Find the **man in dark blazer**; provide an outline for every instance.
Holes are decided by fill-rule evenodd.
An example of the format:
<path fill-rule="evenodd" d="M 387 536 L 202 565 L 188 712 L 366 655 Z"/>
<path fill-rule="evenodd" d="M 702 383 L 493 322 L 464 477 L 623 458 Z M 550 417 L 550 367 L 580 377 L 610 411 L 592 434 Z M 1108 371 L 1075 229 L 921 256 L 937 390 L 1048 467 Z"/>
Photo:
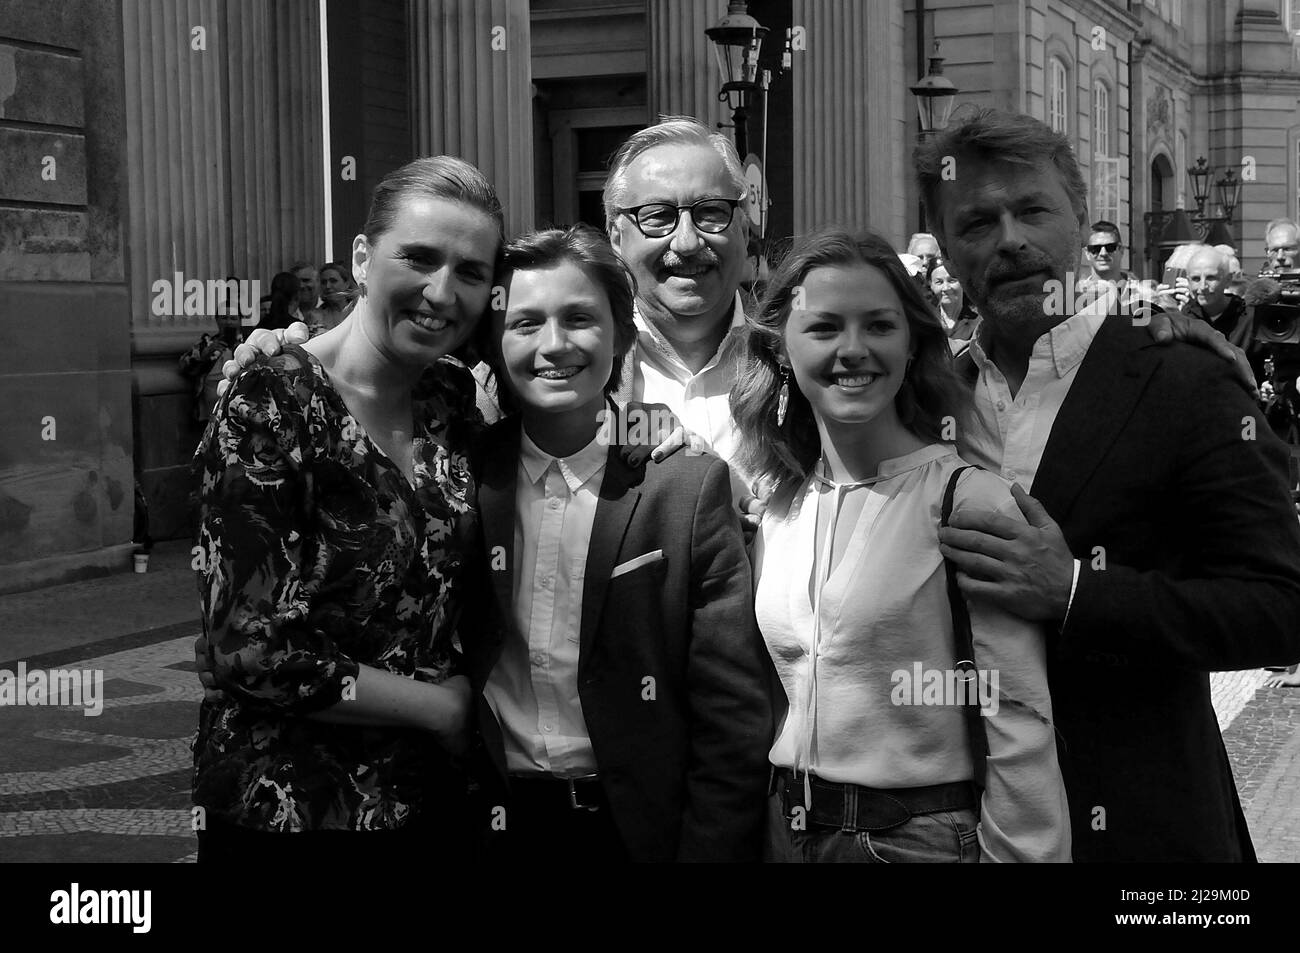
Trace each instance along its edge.
<path fill-rule="evenodd" d="M 773 734 L 768 657 L 754 618 L 750 568 L 731 499 L 728 467 L 714 456 L 680 454 L 656 466 L 629 467 L 617 444 L 609 448 L 586 561 L 579 637 L 578 692 L 597 767 L 598 807 L 609 812 L 628 859 L 636 861 L 751 861 L 760 857 L 762 812 L 769 775 L 767 753 Z M 512 794 L 521 780 L 507 775 L 501 728 L 482 691 L 507 639 L 518 638 L 512 611 L 516 487 L 521 431 L 518 417 L 502 421 L 489 432 L 481 459 L 479 499 L 493 609 L 490 624 L 464 642 L 476 694 L 480 729 L 491 768 L 482 779 L 490 858 L 494 840 L 511 838 Z M 581 810 L 588 797 L 579 790 L 565 810 Z"/>
<path fill-rule="evenodd" d="M 1048 305 L 1075 262 L 1078 237 L 1087 220 L 1084 185 L 1066 139 L 1026 116 L 984 109 L 917 150 L 918 176 L 948 262 L 984 315 L 984 327 L 957 364 L 974 387 L 975 413 L 959 439 L 965 457 L 1033 490 L 1016 490 L 1028 527 L 986 513 L 957 518 L 940 535 L 946 555 L 958 564 L 963 590 L 1048 625 L 1049 673 L 1061 760 L 1070 802 L 1075 861 L 1247 861 L 1255 858 L 1210 697 L 1208 672 L 1252 668 L 1300 658 L 1300 532 L 1286 483 L 1286 455 L 1227 363 L 1197 347 L 1154 345 L 1142 315 L 1125 314 L 1113 294 L 1079 310 Z"/>

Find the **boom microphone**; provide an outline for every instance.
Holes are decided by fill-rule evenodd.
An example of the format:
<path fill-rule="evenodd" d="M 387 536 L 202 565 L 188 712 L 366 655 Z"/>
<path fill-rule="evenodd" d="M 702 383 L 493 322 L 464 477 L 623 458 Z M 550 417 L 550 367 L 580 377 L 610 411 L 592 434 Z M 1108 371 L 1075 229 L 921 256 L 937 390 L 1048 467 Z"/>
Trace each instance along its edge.
<path fill-rule="evenodd" d="M 1250 307 L 1275 304 L 1282 298 L 1282 287 L 1280 283 L 1272 278 L 1265 277 L 1253 279 L 1247 283 L 1242 296 L 1246 305 Z"/>

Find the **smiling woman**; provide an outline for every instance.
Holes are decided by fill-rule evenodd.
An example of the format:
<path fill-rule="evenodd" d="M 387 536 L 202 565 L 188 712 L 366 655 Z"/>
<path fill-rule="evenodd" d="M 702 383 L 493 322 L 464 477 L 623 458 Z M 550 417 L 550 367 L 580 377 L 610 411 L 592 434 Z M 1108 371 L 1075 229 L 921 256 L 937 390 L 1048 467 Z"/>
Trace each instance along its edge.
<path fill-rule="evenodd" d="M 224 697 L 204 704 L 195 751 L 194 799 L 207 821 L 200 835 L 200 860 L 424 859 L 428 848 L 416 832 L 466 811 L 466 782 L 453 757 L 465 747 L 470 690 L 453 643 L 462 603 L 461 566 L 476 534 L 477 501 L 465 453 L 479 419 L 470 372 L 447 357 L 466 342 L 486 307 L 503 230 L 500 204 L 480 172 L 458 158 L 421 158 L 393 173 L 378 186 L 365 230 L 354 240 L 352 261 L 362 291 L 353 312 L 335 328 L 245 372 L 226 393 L 196 455 L 202 508 L 200 585 L 208 664 Z M 453 856 L 466 848 L 467 825 L 438 832 L 438 845 Z M 355 831 L 350 839 L 320 834 Z"/>
<path fill-rule="evenodd" d="M 987 509 L 1024 521 L 1008 487 L 997 476 L 965 466 L 951 445 L 970 399 L 952 370 L 945 332 L 886 241 L 873 234 L 855 236 L 831 231 L 800 240 L 781 265 L 745 332 L 746 365 L 730 396 L 742 443 L 741 462 L 775 488 L 754 549 L 756 617 L 790 705 L 769 756 L 779 784 L 769 810 L 768 858 L 779 861 L 947 862 L 1067 860 L 1071 850 L 1065 796 L 1056 757 L 1042 635 L 1036 626 L 973 599 L 968 605 L 973 659 L 959 639 L 937 535 L 942 507 Z M 911 671 L 951 676 L 963 659 L 992 676 L 985 685 L 986 751 L 968 741 L 967 713 L 957 699 L 904 698 L 892 689 Z"/>

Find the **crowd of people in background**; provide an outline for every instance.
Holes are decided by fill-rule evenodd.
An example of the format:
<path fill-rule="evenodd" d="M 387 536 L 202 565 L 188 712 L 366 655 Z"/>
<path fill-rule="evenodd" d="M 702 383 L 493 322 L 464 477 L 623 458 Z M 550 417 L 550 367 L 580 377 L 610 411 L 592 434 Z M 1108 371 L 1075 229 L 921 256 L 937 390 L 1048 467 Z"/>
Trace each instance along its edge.
<path fill-rule="evenodd" d="M 1143 307 L 1178 312 L 1203 321 L 1244 352 L 1260 393 L 1260 404 L 1275 433 L 1292 444 L 1300 444 L 1300 343 L 1266 342 L 1260 334 L 1254 308 L 1248 306 L 1247 295 L 1252 280 L 1245 274 L 1235 248 L 1228 245 L 1182 244 L 1171 250 L 1159 278 L 1145 278 L 1124 266 L 1125 246 L 1119 225 L 1105 219 L 1091 223 L 1089 236 L 1082 249 L 1076 291 L 1080 300 L 1096 299 L 1112 289 L 1125 313 L 1141 314 Z M 941 258 L 936 238 L 928 233 L 916 233 L 898 257 L 948 331 L 954 353 L 959 353 L 977 330 L 981 316 Z M 1300 252 L 1300 225 L 1289 218 L 1271 220 L 1265 230 L 1266 256 L 1259 269 L 1259 277 L 1280 276 L 1292 269 Z"/>
<path fill-rule="evenodd" d="M 231 295 L 218 302 L 215 315 L 216 334 L 204 332 L 197 343 L 179 356 L 179 371 L 191 384 L 193 420 L 206 423 L 217 398 L 216 384 L 222 379 L 221 368 L 252 328 L 283 329 L 296 322 L 304 322 L 313 338 L 337 326 L 353 308 L 358 295 L 358 286 L 348 265 L 342 262 L 326 262 L 318 268 L 305 260 L 298 260 L 271 278 L 270 293 L 260 297 L 256 323 L 246 323 Z M 228 288 L 240 280 L 233 276 L 225 279 Z"/>

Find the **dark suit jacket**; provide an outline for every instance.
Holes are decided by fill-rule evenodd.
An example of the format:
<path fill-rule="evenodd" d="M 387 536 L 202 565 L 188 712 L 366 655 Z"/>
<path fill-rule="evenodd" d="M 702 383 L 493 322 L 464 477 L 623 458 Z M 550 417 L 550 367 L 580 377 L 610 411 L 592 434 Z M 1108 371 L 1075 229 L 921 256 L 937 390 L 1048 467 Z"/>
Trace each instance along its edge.
<path fill-rule="evenodd" d="M 579 694 L 598 769 L 614 820 L 633 861 L 758 860 L 768 772 L 767 754 L 774 731 L 769 685 L 770 662 L 754 618 L 751 573 L 724 463 L 713 456 L 677 454 L 660 463 L 632 470 L 613 446 L 604 472 L 585 571 L 578 666 Z M 481 691 L 500 654 L 503 638 L 518 638 L 511 610 L 520 422 L 512 417 L 490 429 L 481 455 L 479 496 L 487 553 L 505 551 L 504 570 L 490 571 L 491 624 L 465 643 L 484 744 L 496 772 L 485 784 L 507 782 L 501 730 Z M 664 558 L 610 579 L 617 565 L 660 549 Z M 646 676 L 655 678 L 655 700 L 645 699 Z"/>
<path fill-rule="evenodd" d="M 1211 701 L 1208 672 L 1286 663 L 1300 658 L 1300 530 L 1287 486 L 1287 450 L 1270 431 L 1226 362 L 1205 350 L 1182 344 L 1159 346 L 1128 318 L 1112 315 L 1097 333 L 1054 425 L 1031 491 L 1060 525 L 1082 569 L 1072 606 L 1049 657 L 1049 678 L 1072 820 L 1075 861 L 1239 861 L 1255 859 Z"/>

